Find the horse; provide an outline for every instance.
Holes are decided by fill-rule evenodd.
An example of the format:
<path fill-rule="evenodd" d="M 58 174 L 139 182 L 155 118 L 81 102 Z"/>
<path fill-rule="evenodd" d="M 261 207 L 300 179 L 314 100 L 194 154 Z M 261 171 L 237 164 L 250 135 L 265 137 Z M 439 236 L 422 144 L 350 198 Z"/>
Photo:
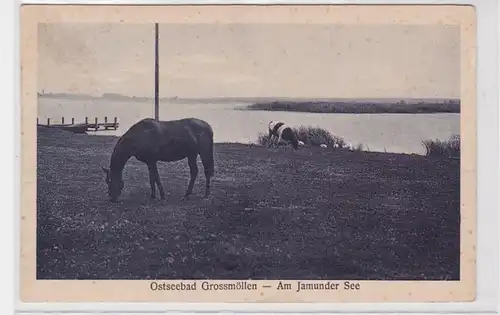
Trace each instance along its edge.
<path fill-rule="evenodd" d="M 194 184 L 198 174 L 197 159 L 199 154 L 203 165 L 206 180 L 205 189 L 205 199 L 210 195 L 210 180 L 214 173 L 213 142 L 213 131 L 211 126 L 205 121 L 195 118 L 190 118 L 168 121 L 159 121 L 149 118 L 141 120 L 128 129 L 118 140 L 111 155 L 109 168 L 101 167 L 106 175 L 105 181 L 108 187 L 108 194 L 111 202 L 116 202 L 120 196 L 124 186 L 122 175 L 125 165 L 130 158 L 134 157 L 148 166 L 152 200 L 156 198 L 156 185 L 160 193 L 161 200 L 165 200 L 165 195 L 158 171 L 157 165 L 158 161 L 170 162 L 179 161 L 187 158 L 190 171 L 190 180 L 183 199 L 187 199 L 192 192 Z"/>
<path fill-rule="evenodd" d="M 279 138 L 278 139 L 277 143 L 278 145 L 283 141 L 290 143 L 295 150 L 297 150 L 299 145 L 299 141 L 295 133 L 291 127 L 280 121 L 270 121 L 268 125 L 268 129 L 269 133 L 268 138 L 268 147 L 270 147 L 272 143 L 274 143 L 275 138 Z"/>

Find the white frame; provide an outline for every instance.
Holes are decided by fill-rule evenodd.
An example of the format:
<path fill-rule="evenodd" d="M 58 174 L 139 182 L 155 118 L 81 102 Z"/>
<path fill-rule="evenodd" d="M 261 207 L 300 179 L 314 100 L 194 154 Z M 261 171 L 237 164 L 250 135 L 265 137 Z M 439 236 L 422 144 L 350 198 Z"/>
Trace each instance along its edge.
<path fill-rule="evenodd" d="M 498 179 L 500 174 L 499 152 L 500 142 L 498 122 L 500 117 L 498 94 L 499 79 L 499 56 L 498 19 L 500 6 L 496 0 L 457 0 L 453 1 L 399 0 L 388 1 L 362 0 L 355 1 L 343 0 L 332 1 L 318 0 L 303 1 L 291 0 L 260 1 L 256 0 L 236 1 L 197 0 L 185 1 L 177 0 L 159 1 L 125 1 L 102 1 L 96 0 L 82 1 L 54 0 L 48 1 L 38 0 L 18 1 L 14 9 L 14 33 L 15 53 L 12 60 L 14 73 L 3 73 L 3 80 L 13 80 L 14 88 L 8 92 L 14 92 L 13 101 L 3 101 L 4 106 L 14 103 L 14 139 L 16 146 L 16 167 L 14 193 L 14 227 L 17 238 L 15 242 L 15 307 L 19 314 L 27 313 L 34 314 L 41 312 L 89 312 L 139 313 L 143 312 L 174 313 L 183 312 L 190 314 L 202 311 L 206 313 L 233 312 L 257 313 L 261 312 L 300 313 L 313 312 L 318 313 L 378 313 L 382 312 L 413 313 L 483 313 L 496 314 L 500 313 L 499 294 L 499 265 L 500 241 L 498 229 L 500 225 L 500 216 L 498 215 L 499 191 Z M 334 303 L 294 304 L 229 304 L 141 303 L 23 303 L 19 301 L 19 241 L 20 183 L 19 179 L 20 163 L 19 159 L 20 137 L 20 94 L 19 27 L 20 23 L 19 10 L 21 4 L 41 3 L 60 4 L 290 4 L 457 4 L 473 4 L 477 11 L 477 71 L 478 161 L 477 171 L 478 177 L 478 190 L 477 269 L 477 298 L 475 302 L 453 303 L 375 303 L 350 304 Z M 0 28 L 2 32 L 8 32 L 11 24 Z M 5 3 L 10 1 L 1 0 L 2 10 Z M 3 207 L 2 211 L 9 211 L 10 207 Z M 13 221 L 1 220 L 7 224 Z M 492 241 L 492 234 L 496 242 Z"/>

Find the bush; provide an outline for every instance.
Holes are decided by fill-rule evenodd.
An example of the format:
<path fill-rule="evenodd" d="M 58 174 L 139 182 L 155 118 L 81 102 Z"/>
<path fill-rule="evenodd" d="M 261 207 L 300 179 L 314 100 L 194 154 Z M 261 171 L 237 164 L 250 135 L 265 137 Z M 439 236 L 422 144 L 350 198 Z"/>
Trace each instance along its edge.
<path fill-rule="evenodd" d="M 297 136 L 298 140 L 303 142 L 306 146 L 314 146 L 318 147 L 322 144 L 326 144 L 330 148 L 347 148 L 346 142 L 345 142 L 342 137 L 338 137 L 333 135 L 328 131 L 324 129 L 316 127 L 305 126 L 301 126 L 297 128 L 293 128 L 293 130 Z M 268 145 L 268 133 L 260 132 L 258 136 L 257 142 L 262 145 Z"/>
<path fill-rule="evenodd" d="M 426 140 L 422 142 L 423 145 L 426 151 L 426 156 L 436 156 L 460 158 L 460 135 L 454 135 L 448 140 Z"/>

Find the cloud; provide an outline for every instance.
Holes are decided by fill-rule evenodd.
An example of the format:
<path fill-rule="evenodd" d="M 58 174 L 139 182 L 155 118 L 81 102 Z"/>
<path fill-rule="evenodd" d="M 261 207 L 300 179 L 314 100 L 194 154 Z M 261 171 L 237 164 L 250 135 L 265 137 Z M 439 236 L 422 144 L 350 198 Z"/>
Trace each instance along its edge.
<path fill-rule="evenodd" d="M 230 84 L 249 83 L 258 81 L 260 79 L 258 77 L 250 74 L 245 74 L 232 70 L 224 69 L 226 70 L 221 69 L 217 71 L 207 71 L 203 69 L 199 69 L 198 71 L 177 71 L 173 70 L 165 71 L 161 71 L 161 76 L 169 80 L 179 80 L 203 82 L 203 81 L 208 82 L 212 84 Z"/>
<path fill-rule="evenodd" d="M 106 80 L 111 83 L 120 83 L 126 81 L 126 78 L 122 77 L 108 77 Z"/>
<path fill-rule="evenodd" d="M 190 54 L 188 55 L 177 55 L 175 56 L 173 61 L 171 61 L 175 63 L 206 64 L 218 64 L 218 65 L 226 63 L 226 59 L 218 56 L 216 56 L 205 54 Z"/>
<path fill-rule="evenodd" d="M 160 75 L 168 80 L 192 81 L 198 83 L 223 84 L 230 84 L 249 83 L 257 81 L 259 78 L 253 74 L 245 73 L 240 65 L 236 60 L 224 58 L 219 56 L 208 54 L 187 54 L 185 55 L 177 55 L 169 60 L 161 61 L 160 68 Z"/>

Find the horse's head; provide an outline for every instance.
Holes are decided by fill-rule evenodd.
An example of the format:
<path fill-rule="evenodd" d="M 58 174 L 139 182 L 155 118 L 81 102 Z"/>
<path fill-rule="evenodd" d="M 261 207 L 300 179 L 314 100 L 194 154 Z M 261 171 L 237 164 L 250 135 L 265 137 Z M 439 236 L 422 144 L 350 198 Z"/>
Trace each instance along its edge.
<path fill-rule="evenodd" d="M 124 186 L 123 180 L 120 178 L 113 178 L 110 174 L 110 170 L 106 168 L 102 167 L 102 168 L 106 175 L 106 177 L 105 181 L 108 187 L 108 194 L 110 198 L 110 201 L 115 202 L 119 199 L 118 198 L 121 194 L 121 192 Z"/>

